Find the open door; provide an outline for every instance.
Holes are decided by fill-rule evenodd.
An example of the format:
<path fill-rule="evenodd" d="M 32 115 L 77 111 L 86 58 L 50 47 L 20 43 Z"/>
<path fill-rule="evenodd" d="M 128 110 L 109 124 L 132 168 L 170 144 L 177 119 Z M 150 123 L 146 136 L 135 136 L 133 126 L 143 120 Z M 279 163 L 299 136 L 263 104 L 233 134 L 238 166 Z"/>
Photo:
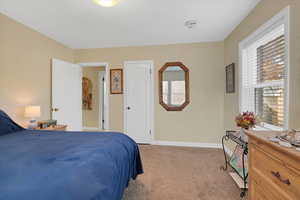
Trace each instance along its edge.
<path fill-rule="evenodd" d="M 82 94 L 81 67 L 78 65 L 70 63 L 56 59 L 52 59 L 52 119 L 57 120 L 57 124 L 63 124 L 68 126 L 67 129 L 69 131 L 82 131 Z"/>

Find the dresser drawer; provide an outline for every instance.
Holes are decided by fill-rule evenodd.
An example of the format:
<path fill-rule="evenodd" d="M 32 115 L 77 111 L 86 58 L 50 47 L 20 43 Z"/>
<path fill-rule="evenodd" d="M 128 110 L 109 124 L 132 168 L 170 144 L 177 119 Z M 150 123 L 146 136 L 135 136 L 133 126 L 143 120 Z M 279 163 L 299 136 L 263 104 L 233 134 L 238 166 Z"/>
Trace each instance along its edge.
<path fill-rule="evenodd" d="M 273 147 L 267 144 L 266 142 L 257 140 L 250 139 L 250 143 L 249 146 L 253 146 L 253 148 L 257 148 L 261 150 L 272 157 L 276 159 L 280 160 L 290 166 L 294 169 L 300 173 L 300 164 L 299 160 L 296 159 L 287 154 L 285 151 L 287 148 L 281 147 L 281 151 L 279 151 Z M 283 148 L 284 150 L 282 150 Z"/>
<path fill-rule="evenodd" d="M 290 166 L 286 163 L 281 160 L 277 157 L 270 153 L 265 151 L 259 147 L 251 145 L 250 149 L 250 153 L 252 157 L 251 160 L 252 173 L 256 172 L 262 176 L 268 182 L 275 184 L 277 189 L 281 189 L 283 193 L 285 193 L 291 199 L 300 199 L 300 171 L 292 166 Z"/>
<path fill-rule="evenodd" d="M 273 183 L 270 179 L 266 178 L 262 173 L 252 169 L 251 173 L 250 192 L 250 196 L 249 200 L 257 200 L 258 197 L 264 200 L 296 200 L 296 199 L 291 197 L 277 185 Z"/>
<path fill-rule="evenodd" d="M 257 184 L 256 180 L 254 179 L 250 184 L 249 196 L 249 200 L 272 200 L 270 199 L 275 200 L 273 199 L 269 197 L 268 198 L 269 193 L 263 192 L 262 188 L 261 186 Z"/>

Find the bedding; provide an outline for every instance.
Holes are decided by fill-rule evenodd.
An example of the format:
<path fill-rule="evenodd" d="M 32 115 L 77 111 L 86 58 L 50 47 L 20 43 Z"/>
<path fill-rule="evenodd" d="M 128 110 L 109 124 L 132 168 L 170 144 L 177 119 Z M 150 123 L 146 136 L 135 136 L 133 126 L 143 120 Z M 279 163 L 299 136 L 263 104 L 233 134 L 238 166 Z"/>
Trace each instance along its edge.
<path fill-rule="evenodd" d="M 3 135 L 18 131 L 25 130 L 17 124 L 12 120 L 11 119 L 6 113 L 1 110 L 0 111 L 0 136 Z"/>
<path fill-rule="evenodd" d="M 134 179 L 143 172 L 138 146 L 134 141 L 124 134 L 112 132 L 79 132 L 47 131 L 27 130 L 22 128 L 15 123 L 4 113 L 0 110 L 0 131 L 6 132 L 4 134 L 0 133 L 0 200 L 105 200 L 120 200 L 126 187 L 128 186 L 130 179 Z M 10 127 L 7 131 L 5 127 Z"/>

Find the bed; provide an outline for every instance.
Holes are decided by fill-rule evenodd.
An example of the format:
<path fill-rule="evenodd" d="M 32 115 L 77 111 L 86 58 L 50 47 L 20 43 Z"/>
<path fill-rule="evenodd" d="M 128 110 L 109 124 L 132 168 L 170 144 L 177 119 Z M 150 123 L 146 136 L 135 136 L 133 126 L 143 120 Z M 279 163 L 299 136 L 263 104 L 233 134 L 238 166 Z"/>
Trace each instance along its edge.
<path fill-rule="evenodd" d="M 121 200 L 124 190 L 128 185 L 130 180 L 135 178 L 143 172 L 138 146 L 134 141 L 124 134 L 112 132 L 75 132 L 53 131 L 40 131 L 24 129 L 11 120 L 4 112 L 0 110 L 0 199 L 3 200 L 109 200 Z"/>

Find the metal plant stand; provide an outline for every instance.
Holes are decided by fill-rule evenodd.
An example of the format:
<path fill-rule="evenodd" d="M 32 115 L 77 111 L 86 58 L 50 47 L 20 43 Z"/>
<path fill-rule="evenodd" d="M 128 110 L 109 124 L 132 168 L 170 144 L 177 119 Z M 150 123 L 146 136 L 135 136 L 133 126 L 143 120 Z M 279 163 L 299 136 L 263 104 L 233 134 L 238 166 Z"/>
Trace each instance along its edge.
<path fill-rule="evenodd" d="M 243 187 L 241 187 L 242 192 L 241 192 L 240 196 L 242 199 L 245 195 L 247 190 L 247 186 L 248 172 L 246 175 L 245 164 L 245 155 L 248 155 L 248 143 L 240 138 L 241 137 L 236 136 L 236 131 L 226 131 L 226 133 L 222 138 L 222 144 L 224 155 L 225 161 L 225 165 L 220 167 L 222 170 L 227 171 L 228 167 L 228 165 L 231 166 L 230 163 L 230 157 L 228 160 L 228 157 L 226 153 L 224 145 L 224 141 L 226 141 L 230 140 L 234 142 L 241 147 L 243 151 L 242 158 L 242 162 L 243 176 L 242 176 L 237 172 L 235 168 L 231 167 L 238 176 L 242 179 L 243 183 Z"/>

